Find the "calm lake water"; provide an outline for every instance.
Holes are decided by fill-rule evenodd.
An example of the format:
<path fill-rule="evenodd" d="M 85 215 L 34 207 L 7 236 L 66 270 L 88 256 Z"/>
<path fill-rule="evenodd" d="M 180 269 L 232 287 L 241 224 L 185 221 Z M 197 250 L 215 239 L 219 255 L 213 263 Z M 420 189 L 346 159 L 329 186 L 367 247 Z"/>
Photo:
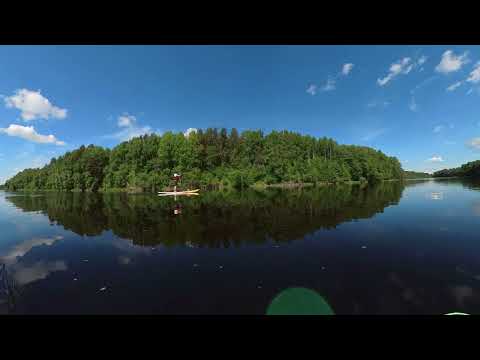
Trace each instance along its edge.
<path fill-rule="evenodd" d="M 303 287 L 314 290 L 326 300 L 337 314 L 441 314 L 457 311 L 473 314 L 480 313 L 480 184 L 463 180 L 389 182 L 374 187 L 344 186 L 298 190 L 252 191 L 233 193 L 210 192 L 194 197 L 163 198 L 153 195 L 41 193 L 31 194 L 0 192 L 0 263 L 5 265 L 0 286 L 11 288 L 10 296 L 0 295 L 0 310 L 5 313 L 52 314 L 140 314 L 147 313 L 170 314 L 264 314 L 272 299 L 283 290 L 292 287 Z"/>

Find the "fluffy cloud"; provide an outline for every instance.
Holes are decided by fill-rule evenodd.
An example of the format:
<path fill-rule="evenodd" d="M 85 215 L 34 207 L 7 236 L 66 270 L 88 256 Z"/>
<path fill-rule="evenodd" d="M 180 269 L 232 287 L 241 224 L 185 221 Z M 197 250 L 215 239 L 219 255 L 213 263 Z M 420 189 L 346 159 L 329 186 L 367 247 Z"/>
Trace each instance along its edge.
<path fill-rule="evenodd" d="M 474 150 L 480 150 L 480 137 L 479 137 L 471 139 L 467 142 L 467 146 Z"/>
<path fill-rule="evenodd" d="M 406 57 L 391 65 L 389 71 L 389 72 L 386 77 L 377 79 L 377 83 L 380 87 L 385 85 L 392 80 L 392 79 L 401 74 L 407 74 L 413 69 L 414 65 L 409 57 Z"/>
<path fill-rule="evenodd" d="M 440 156 L 434 156 L 428 159 L 427 160 L 427 161 L 432 162 L 442 162 L 445 160 Z"/>
<path fill-rule="evenodd" d="M 311 86 L 310 84 L 306 90 L 307 93 L 313 96 L 316 95 L 317 90 L 317 86 L 313 84 L 311 84 Z"/>
<path fill-rule="evenodd" d="M 462 83 L 463 82 L 460 81 L 456 82 L 448 87 L 447 88 L 446 90 L 449 91 L 453 91 L 458 88 L 458 87 L 462 85 Z"/>
<path fill-rule="evenodd" d="M 466 81 L 468 82 L 475 83 L 479 83 L 480 81 L 480 62 L 477 62 L 475 66 L 473 71 L 470 74 Z"/>
<path fill-rule="evenodd" d="M 320 89 L 325 92 L 335 90 L 336 86 L 336 82 L 335 80 L 330 78 L 331 79 L 328 79 L 326 84 Z"/>
<path fill-rule="evenodd" d="M 343 65 L 342 70 L 342 75 L 346 76 L 347 75 L 350 73 L 354 66 L 355 65 L 351 63 L 347 63 Z"/>
<path fill-rule="evenodd" d="M 352 70 L 355 64 L 351 63 L 345 63 L 342 67 L 342 68 L 341 72 L 333 76 L 329 76 L 327 81 L 323 87 L 322 85 L 319 89 L 316 84 L 311 84 L 307 87 L 306 92 L 312 96 L 316 95 L 318 90 L 325 92 L 332 91 L 336 89 L 336 83 L 338 79 L 342 76 L 347 76 Z"/>
<path fill-rule="evenodd" d="M 196 133 L 198 130 L 195 128 L 189 128 L 184 132 L 184 136 L 187 137 L 192 133 Z"/>
<path fill-rule="evenodd" d="M 121 130 L 113 134 L 105 136 L 105 138 L 111 138 L 116 139 L 122 141 L 127 141 L 135 137 L 138 137 L 144 135 L 153 133 L 153 132 L 150 126 L 138 126 L 136 117 L 127 113 L 125 113 L 117 118 L 117 126 L 123 130 Z"/>
<path fill-rule="evenodd" d="M 463 65 L 469 62 L 467 51 L 460 55 L 455 55 L 452 50 L 448 50 L 443 53 L 440 63 L 436 66 L 435 70 L 440 73 L 446 74 L 460 70 Z"/>
<path fill-rule="evenodd" d="M 125 114 L 118 117 L 117 124 L 120 127 L 131 127 L 135 125 L 136 123 L 136 117 L 133 116 L 128 114 Z"/>
<path fill-rule="evenodd" d="M 18 89 L 13 96 L 3 98 L 8 108 L 15 108 L 20 110 L 22 119 L 26 121 L 29 121 L 41 118 L 46 119 L 51 118 L 64 119 L 67 115 L 67 110 L 55 106 L 38 91 L 33 91 L 26 89 Z"/>
<path fill-rule="evenodd" d="M 4 133 L 9 136 L 22 138 L 26 140 L 31 141 L 36 143 L 53 144 L 60 146 L 66 145 L 64 141 L 60 141 L 53 135 L 44 135 L 38 134 L 35 130 L 33 126 L 24 126 L 12 124 L 7 128 L 0 128 L 0 133 Z"/>

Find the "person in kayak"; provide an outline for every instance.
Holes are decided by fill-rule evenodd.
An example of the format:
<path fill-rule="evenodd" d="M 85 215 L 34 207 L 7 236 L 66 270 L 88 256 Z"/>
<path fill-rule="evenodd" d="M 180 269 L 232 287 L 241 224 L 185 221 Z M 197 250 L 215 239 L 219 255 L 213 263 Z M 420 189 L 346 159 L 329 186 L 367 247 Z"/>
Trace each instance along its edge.
<path fill-rule="evenodd" d="M 172 178 L 172 179 L 174 182 L 174 192 L 178 191 L 177 190 L 177 187 L 178 183 L 181 179 L 181 175 L 176 173 L 175 172 Z"/>

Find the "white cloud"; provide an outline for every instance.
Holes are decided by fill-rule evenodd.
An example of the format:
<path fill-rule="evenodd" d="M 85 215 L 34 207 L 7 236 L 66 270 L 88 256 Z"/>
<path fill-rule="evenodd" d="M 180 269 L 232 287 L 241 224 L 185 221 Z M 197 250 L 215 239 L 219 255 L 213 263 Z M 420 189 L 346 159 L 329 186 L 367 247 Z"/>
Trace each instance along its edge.
<path fill-rule="evenodd" d="M 306 90 L 307 93 L 313 96 L 316 95 L 317 87 L 316 85 L 312 84 L 311 85 L 310 84 Z"/>
<path fill-rule="evenodd" d="M 192 133 L 196 133 L 198 130 L 195 128 L 189 128 L 184 132 L 184 136 L 187 137 Z"/>
<path fill-rule="evenodd" d="M 351 63 L 347 63 L 343 65 L 342 70 L 342 75 L 346 76 L 347 75 L 350 73 L 354 66 L 355 65 Z"/>
<path fill-rule="evenodd" d="M 457 81 L 459 82 L 456 82 L 448 87 L 447 88 L 446 90 L 449 91 L 453 91 L 458 88 L 458 87 L 462 85 L 462 81 Z"/>
<path fill-rule="evenodd" d="M 427 161 L 432 162 L 442 162 L 445 160 L 440 156 L 432 156 L 431 158 L 427 159 Z"/>
<path fill-rule="evenodd" d="M 4 133 L 9 136 L 16 137 L 24 138 L 23 139 L 37 143 L 50 144 L 54 144 L 60 146 L 66 145 L 64 141 L 60 141 L 53 135 L 44 135 L 38 134 L 35 130 L 33 126 L 24 126 L 12 124 L 7 128 L 0 128 L 0 133 Z"/>
<path fill-rule="evenodd" d="M 330 78 L 331 79 L 328 79 L 326 84 L 321 88 L 321 90 L 327 92 L 325 91 L 330 91 L 335 90 L 336 86 L 335 87 L 336 82 L 335 80 Z"/>
<path fill-rule="evenodd" d="M 386 132 L 386 129 L 377 129 L 379 130 L 375 130 L 371 131 L 361 138 L 362 141 L 370 141 L 382 135 Z"/>
<path fill-rule="evenodd" d="M 434 127 L 433 131 L 434 133 L 438 133 L 442 131 L 445 127 L 444 125 L 438 125 Z"/>
<path fill-rule="evenodd" d="M 471 139 L 467 142 L 467 146 L 474 150 L 480 150 L 480 137 L 479 137 Z"/>
<path fill-rule="evenodd" d="M 120 127 L 131 127 L 135 125 L 136 123 L 136 117 L 128 114 L 126 112 L 126 114 L 119 116 L 117 121 L 117 125 Z"/>
<path fill-rule="evenodd" d="M 465 52 L 461 55 L 455 55 L 452 50 L 448 50 L 443 53 L 440 63 L 436 66 L 435 70 L 441 73 L 446 74 L 460 70 L 463 65 L 469 62 L 468 56 L 468 52 Z"/>
<path fill-rule="evenodd" d="M 477 83 L 480 82 L 480 62 L 477 62 L 475 66 L 473 71 L 470 74 L 466 81 L 469 82 L 473 83 Z"/>
<path fill-rule="evenodd" d="M 116 139 L 122 141 L 127 141 L 135 137 L 138 137 L 143 135 L 150 134 L 154 132 L 150 126 L 138 126 L 136 117 L 125 113 L 117 118 L 117 126 L 123 130 L 121 130 L 113 134 L 104 136 L 104 138 L 109 138 Z"/>
<path fill-rule="evenodd" d="M 411 58 L 407 57 L 404 58 L 395 63 L 391 64 L 389 71 L 389 72 L 386 77 L 377 79 L 377 83 L 380 87 L 385 85 L 392 80 L 392 79 L 401 74 L 407 74 L 413 69 L 414 65 L 411 61 Z"/>
<path fill-rule="evenodd" d="M 21 116 L 23 120 L 28 121 L 34 120 L 40 118 L 46 119 L 51 118 L 64 119 L 67 115 L 67 110 L 55 106 L 38 91 L 33 91 L 26 89 L 18 89 L 13 96 L 3 98 L 8 108 L 15 108 L 21 110 Z"/>
<path fill-rule="evenodd" d="M 426 62 L 428 58 L 424 55 L 420 57 L 417 62 L 418 65 L 422 65 Z"/>
<path fill-rule="evenodd" d="M 416 112 L 418 110 L 418 106 L 416 102 L 414 97 L 412 95 L 411 101 L 409 105 L 409 109 L 414 112 Z"/>

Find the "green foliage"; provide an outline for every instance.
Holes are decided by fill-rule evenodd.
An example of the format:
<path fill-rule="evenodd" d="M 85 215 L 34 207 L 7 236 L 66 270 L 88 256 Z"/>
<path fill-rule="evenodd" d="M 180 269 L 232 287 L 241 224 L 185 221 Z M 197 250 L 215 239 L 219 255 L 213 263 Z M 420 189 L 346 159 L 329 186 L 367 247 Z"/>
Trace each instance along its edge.
<path fill-rule="evenodd" d="M 480 177 L 480 160 L 476 160 L 462 165 L 461 167 L 449 169 L 445 169 L 438 171 L 433 174 L 434 177 Z"/>
<path fill-rule="evenodd" d="M 110 150 L 92 145 L 67 153 L 40 169 L 26 169 L 6 182 L 5 187 L 10 190 L 98 191 L 103 190 L 157 191 L 172 187 L 170 177 L 175 171 L 183 174 L 182 186 L 208 189 L 225 188 L 244 189 L 255 184 L 300 183 L 305 182 L 314 183 L 354 181 L 366 181 L 373 182 L 390 179 L 400 179 L 404 175 L 397 158 L 387 156 L 381 152 L 367 147 L 340 145 L 331 139 L 306 136 L 287 131 L 274 131 L 267 135 L 260 131 L 247 130 L 240 134 L 235 128 L 229 132 L 225 129 L 219 130 L 210 128 L 189 134 L 167 132 L 161 136 L 155 134 L 138 137 L 122 143 Z"/>

